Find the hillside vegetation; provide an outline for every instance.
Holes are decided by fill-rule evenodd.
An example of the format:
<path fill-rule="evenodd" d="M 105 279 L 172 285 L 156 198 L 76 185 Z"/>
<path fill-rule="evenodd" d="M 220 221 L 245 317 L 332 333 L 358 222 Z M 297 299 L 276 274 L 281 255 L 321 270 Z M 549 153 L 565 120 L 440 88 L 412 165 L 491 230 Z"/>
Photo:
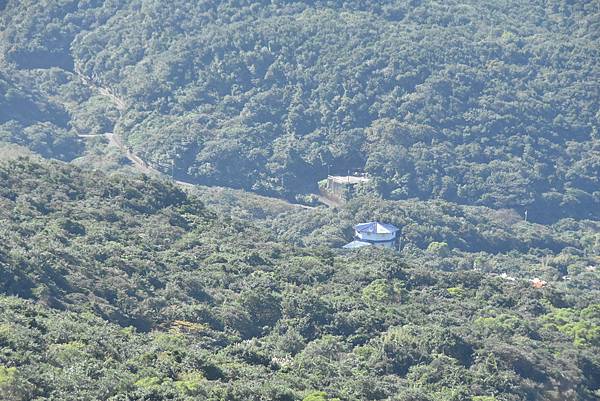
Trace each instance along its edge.
<path fill-rule="evenodd" d="M 376 178 L 370 190 L 391 199 L 443 199 L 463 204 L 527 210 L 531 220 L 554 223 L 559 217 L 600 218 L 599 152 L 600 16 L 597 2 L 591 1 L 413 1 L 201 1 L 24 1 L 8 0 L 0 17 L 2 58 L 12 75 L 24 74 L 44 92 L 75 102 L 65 106 L 79 131 L 99 132 L 114 129 L 144 158 L 164 171 L 174 170 L 176 175 L 204 184 L 227 186 L 285 197 L 315 191 L 317 181 L 328 174 L 360 169 Z M 91 91 L 78 74 L 110 92 L 126 105 L 119 113 L 109 99 Z"/>
<path fill-rule="evenodd" d="M 440 244 L 427 248 L 429 266 L 422 266 L 420 256 L 373 249 L 352 253 L 337 253 L 325 248 L 297 248 L 265 228 L 208 210 L 198 199 L 163 181 L 88 172 L 62 164 L 19 158 L 0 164 L 0 394 L 7 400 L 165 400 L 372 400 L 595 400 L 600 389 L 598 273 L 584 270 L 586 258 L 575 250 L 548 261 L 548 272 L 560 262 L 570 264 L 572 281 L 553 280 L 546 288 L 534 289 L 526 279 L 509 280 L 457 264 L 450 274 L 441 262 L 456 261 L 457 255 L 439 259 L 444 250 Z M 533 254 L 519 264 L 524 272 L 540 261 Z M 496 264 L 503 258 L 491 259 L 482 254 L 480 260 Z M 518 260 L 508 255 L 503 260 L 509 264 Z M 407 248 L 417 244 L 408 238 Z"/>
<path fill-rule="evenodd" d="M 269 0 L 0 0 L 0 401 L 250 401 L 592 401 L 600 399 L 600 5 L 595 0 L 455 0 L 307 1 Z M 401 244 L 397 250 L 369 247 L 346 252 L 341 246 L 352 240 L 354 224 L 377 220 L 398 226 Z M 317 204 L 318 182 L 328 175 L 364 172 L 372 179 L 357 186 L 350 202 L 330 207 Z"/>
<path fill-rule="evenodd" d="M 70 117 L 66 110 L 56 103 L 51 101 L 45 94 L 35 90 L 31 85 L 27 85 L 10 75 L 0 70 L 0 141 L 13 143 L 25 146 L 45 157 L 50 157 L 65 160 L 70 160 L 77 156 L 83 150 L 83 146 L 79 143 L 75 134 L 70 130 L 69 123 Z"/>

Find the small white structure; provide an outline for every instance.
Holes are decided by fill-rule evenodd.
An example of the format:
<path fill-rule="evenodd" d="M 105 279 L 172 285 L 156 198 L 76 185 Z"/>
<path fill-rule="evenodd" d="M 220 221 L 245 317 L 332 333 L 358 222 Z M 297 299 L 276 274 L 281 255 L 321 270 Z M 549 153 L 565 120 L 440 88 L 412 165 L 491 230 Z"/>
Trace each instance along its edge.
<path fill-rule="evenodd" d="M 345 176 L 334 176 L 328 175 L 325 186 L 320 187 L 321 194 L 326 197 L 331 198 L 340 203 L 345 203 L 354 196 L 356 184 L 367 183 L 371 180 L 363 175 L 359 176 L 357 175 L 353 176 L 349 175 Z"/>
<path fill-rule="evenodd" d="M 343 246 L 344 249 L 350 249 L 361 248 L 366 246 L 370 246 L 372 245 L 371 243 L 357 240 L 355 240 Z"/>
<path fill-rule="evenodd" d="M 366 246 L 376 246 L 388 248 L 395 248 L 397 244 L 397 233 L 399 229 L 393 225 L 377 222 L 367 222 L 369 223 L 364 223 L 354 226 L 355 234 L 355 240 L 342 247 L 348 249 L 358 248 Z"/>

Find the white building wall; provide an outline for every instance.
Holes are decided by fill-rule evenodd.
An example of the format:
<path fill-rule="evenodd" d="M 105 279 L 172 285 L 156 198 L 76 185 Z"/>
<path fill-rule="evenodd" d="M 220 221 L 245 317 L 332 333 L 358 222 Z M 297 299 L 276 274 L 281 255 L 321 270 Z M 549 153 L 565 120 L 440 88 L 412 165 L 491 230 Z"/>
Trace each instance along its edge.
<path fill-rule="evenodd" d="M 394 233 L 362 233 L 356 232 L 356 236 L 360 239 L 362 240 L 373 241 L 393 241 L 395 238 L 396 234 Z"/>
<path fill-rule="evenodd" d="M 392 241 L 390 242 L 385 242 L 377 243 L 373 243 L 373 246 L 385 248 L 394 248 L 394 242 Z"/>

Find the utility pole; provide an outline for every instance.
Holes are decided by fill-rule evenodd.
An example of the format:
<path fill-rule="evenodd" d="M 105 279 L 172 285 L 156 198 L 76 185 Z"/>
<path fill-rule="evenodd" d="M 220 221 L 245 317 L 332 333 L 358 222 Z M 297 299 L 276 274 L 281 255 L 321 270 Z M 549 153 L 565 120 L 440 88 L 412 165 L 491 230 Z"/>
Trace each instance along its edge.
<path fill-rule="evenodd" d="M 526 209 L 524 213 L 525 218 L 525 222 L 527 222 L 528 216 L 528 210 Z"/>

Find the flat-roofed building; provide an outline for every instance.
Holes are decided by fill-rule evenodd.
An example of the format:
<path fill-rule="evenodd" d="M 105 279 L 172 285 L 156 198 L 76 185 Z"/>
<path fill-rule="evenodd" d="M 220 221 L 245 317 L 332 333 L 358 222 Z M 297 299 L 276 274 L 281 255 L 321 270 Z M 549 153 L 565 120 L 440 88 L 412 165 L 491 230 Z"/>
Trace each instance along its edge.
<path fill-rule="evenodd" d="M 349 200 L 353 195 L 355 191 L 355 186 L 360 183 L 366 183 L 370 181 L 369 177 L 363 176 L 350 175 L 346 176 L 330 176 L 327 177 L 326 186 L 321 188 L 322 194 L 327 197 L 343 203 Z"/>

